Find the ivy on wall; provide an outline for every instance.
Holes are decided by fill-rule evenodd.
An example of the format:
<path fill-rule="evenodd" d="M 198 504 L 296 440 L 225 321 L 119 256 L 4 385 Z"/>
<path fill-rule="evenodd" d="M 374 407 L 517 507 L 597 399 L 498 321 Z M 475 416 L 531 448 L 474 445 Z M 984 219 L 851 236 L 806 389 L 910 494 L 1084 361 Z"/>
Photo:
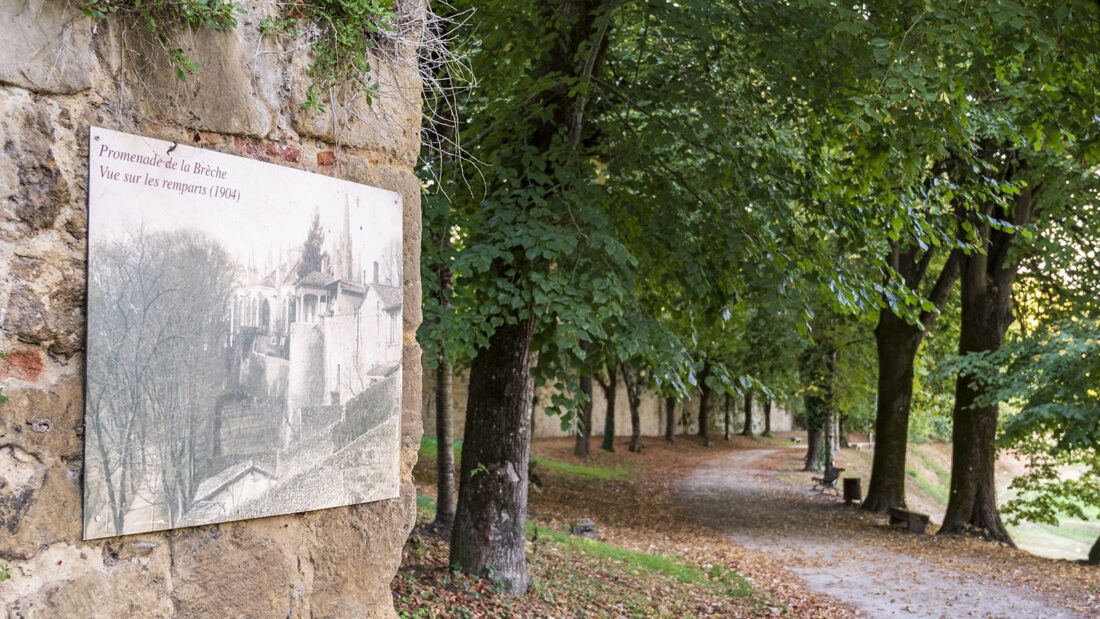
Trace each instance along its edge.
<path fill-rule="evenodd" d="M 280 4 L 276 15 L 264 18 L 259 25 L 261 34 L 294 38 L 305 32 L 312 56 L 309 71 L 312 82 L 301 107 L 324 110 L 319 93 L 340 83 L 357 82 L 370 92 L 374 86 L 367 78 L 370 70 L 368 55 L 382 35 L 390 29 L 395 20 L 394 0 L 299 0 Z M 81 8 L 86 15 L 99 19 L 118 14 L 132 16 L 145 26 L 167 50 L 178 80 L 185 81 L 188 74 L 200 68 L 179 46 L 173 46 L 171 32 L 180 27 L 226 30 L 236 26 L 238 16 L 247 12 L 237 0 L 83 0 Z"/>

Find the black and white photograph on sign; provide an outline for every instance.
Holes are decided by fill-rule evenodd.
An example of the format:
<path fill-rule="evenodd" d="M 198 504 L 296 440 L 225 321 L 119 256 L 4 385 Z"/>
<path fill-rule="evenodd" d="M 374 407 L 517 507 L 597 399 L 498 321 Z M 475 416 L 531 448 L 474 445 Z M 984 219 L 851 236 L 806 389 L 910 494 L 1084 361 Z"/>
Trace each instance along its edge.
<path fill-rule="evenodd" d="M 396 497 L 398 490 L 402 373 L 402 206 L 399 194 L 369 186 L 172 142 L 92 128 L 89 137 L 89 187 L 87 371 L 85 414 L 84 539 L 92 539 L 335 507 Z"/>

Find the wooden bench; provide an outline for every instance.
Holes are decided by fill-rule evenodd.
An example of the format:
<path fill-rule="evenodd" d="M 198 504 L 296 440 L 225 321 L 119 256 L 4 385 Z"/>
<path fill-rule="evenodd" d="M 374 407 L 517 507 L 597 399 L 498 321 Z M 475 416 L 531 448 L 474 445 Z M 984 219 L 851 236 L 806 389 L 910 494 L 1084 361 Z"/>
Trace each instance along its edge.
<path fill-rule="evenodd" d="M 907 530 L 914 533 L 923 534 L 929 522 L 929 516 L 900 507 L 893 507 L 889 509 L 889 524 L 892 526 L 903 524 Z"/>
<path fill-rule="evenodd" d="M 815 477 L 811 479 L 814 481 L 814 489 L 823 493 L 827 490 L 831 489 L 834 493 L 839 494 L 836 484 L 841 474 L 845 469 L 833 466 L 827 471 L 823 477 Z"/>

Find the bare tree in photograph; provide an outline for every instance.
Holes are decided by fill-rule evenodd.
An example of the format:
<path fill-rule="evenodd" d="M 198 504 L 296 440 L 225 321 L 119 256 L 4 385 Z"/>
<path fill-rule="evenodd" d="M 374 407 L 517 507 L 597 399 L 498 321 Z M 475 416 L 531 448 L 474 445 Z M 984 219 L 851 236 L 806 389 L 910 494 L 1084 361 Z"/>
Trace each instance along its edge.
<path fill-rule="evenodd" d="M 403 267 L 402 245 L 401 239 L 396 239 L 386 244 L 382 251 L 382 259 L 378 266 L 379 272 L 376 274 L 378 278 L 378 283 L 391 286 L 400 286 L 402 281 Z"/>
<path fill-rule="evenodd" d="M 127 518 L 140 504 L 149 510 L 148 518 L 172 526 L 189 507 L 201 475 L 201 455 L 209 453 L 214 402 L 227 381 L 223 345 L 228 332 L 227 309 L 236 274 L 234 263 L 218 244 L 192 231 L 138 235 L 97 249 L 89 286 L 89 333 L 99 345 L 88 356 L 89 433 L 93 447 L 90 454 L 107 495 L 95 501 L 107 510 L 115 535 L 126 532 Z"/>

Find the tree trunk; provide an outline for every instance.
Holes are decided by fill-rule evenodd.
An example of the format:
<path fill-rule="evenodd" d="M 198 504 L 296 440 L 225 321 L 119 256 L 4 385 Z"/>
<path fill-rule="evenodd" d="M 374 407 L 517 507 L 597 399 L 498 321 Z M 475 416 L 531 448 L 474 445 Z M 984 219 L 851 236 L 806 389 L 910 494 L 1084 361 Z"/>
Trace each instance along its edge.
<path fill-rule="evenodd" d="M 701 392 L 700 402 L 698 414 L 698 422 L 699 426 L 697 434 L 705 445 L 709 445 L 709 416 L 711 389 L 708 384 L 708 380 L 711 370 L 710 362 L 705 362 L 699 378 L 699 384 Z"/>
<path fill-rule="evenodd" d="M 629 444 L 629 451 L 633 453 L 640 453 L 644 447 L 641 442 L 640 421 L 640 412 L 642 381 L 641 375 L 634 376 L 628 367 L 622 365 L 621 370 L 627 388 L 628 402 L 630 410 L 631 424 L 631 440 Z"/>
<path fill-rule="evenodd" d="M 822 468 L 826 473 L 834 467 L 835 463 L 835 413 L 833 405 L 833 400 L 831 392 L 824 398 L 826 403 L 824 425 Z"/>
<path fill-rule="evenodd" d="M 449 564 L 458 566 L 462 571 L 485 578 L 501 586 L 505 592 L 519 594 L 526 592 L 528 577 L 525 556 L 525 531 L 533 390 L 531 372 L 535 356 L 530 350 L 535 325 L 532 319 L 518 324 L 501 326 L 489 339 L 488 347 L 478 352 L 471 366 L 461 474 L 461 486 L 451 540 Z"/>
<path fill-rule="evenodd" d="M 631 439 L 628 448 L 631 453 L 640 453 L 644 449 L 641 441 L 640 422 L 640 414 L 639 407 L 632 399 L 630 403 L 631 423 L 632 430 L 631 433 Z"/>
<path fill-rule="evenodd" d="M 771 437 L 773 433 L 772 428 L 772 409 L 773 403 L 771 398 L 765 398 L 763 411 L 764 413 L 764 434 Z"/>
<path fill-rule="evenodd" d="M 675 425 L 676 421 L 675 417 L 676 399 L 672 396 L 668 396 L 665 401 L 665 415 L 666 419 L 665 440 L 670 443 L 674 443 L 676 439 L 676 430 Z"/>
<path fill-rule="evenodd" d="M 960 374 L 956 379 L 955 402 L 953 413 L 952 448 L 952 470 L 948 505 L 940 533 L 975 532 L 992 539 L 1011 543 L 1011 538 L 1000 519 L 995 500 L 994 474 L 995 452 L 994 446 L 998 411 L 997 405 L 975 406 L 974 402 L 982 393 L 975 377 Z M 1004 332 L 999 323 L 1006 328 L 1009 321 L 990 314 L 987 310 L 1008 309 L 1007 305 L 997 308 L 978 300 L 973 293 L 972 273 L 966 273 L 963 282 L 963 314 L 960 330 L 960 354 L 996 350 L 1002 342 Z"/>
<path fill-rule="evenodd" d="M 866 498 L 862 504 L 863 509 L 877 513 L 886 513 L 890 507 L 905 507 L 905 468 L 908 439 L 908 424 L 912 397 L 915 355 L 922 339 L 921 332 L 917 326 L 909 324 L 891 312 L 884 309 L 880 313 L 875 332 L 878 366 L 877 391 L 878 395 L 875 426 L 876 445 L 873 454 L 872 472 Z"/>
<path fill-rule="evenodd" d="M 698 421 L 699 427 L 697 431 L 697 436 L 701 439 L 704 444 L 709 444 L 709 435 L 708 431 L 709 423 L 709 413 L 711 394 L 710 388 L 704 383 L 701 386 L 701 392 L 698 415 Z"/>
<path fill-rule="evenodd" d="M 940 533 L 975 532 L 987 538 L 1014 544 L 1000 518 L 996 503 L 994 475 L 995 448 L 998 408 L 996 404 L 980 406 L 974 404 L 982 392 L 980 378 L 961 372 L 956 379 L 953 425 L 952 469 L 949 500 Z M 961 265 L 961 313 L 959 351 L 961 355 L 999 350 L 1006 331 L 1013 321 L 1011 289 L 1017 275 L 1018 261 L 1008 259 L 1014 236 L 1002 230 L 993 229 L 987 218 L 974 225 L 987 251 L 964 256 Z M 985 214 L 994 218 L 1011 220 L 1017 225 L 1028 224 L 1034 204 L 1032 189 L 1024 187 L 1016 198 L 1011 218 L 1000 206 L 988 206 Z"/>
<path fill-rule="evenodd" d="M 436 400 L 435 404 L 436 422 L 437 456 L 437 504 L 436 515 L 431 527 L 439 532 L 450 532 L 456 512 L 453 434 L 453 367 L 441 358 L 436 371 Z"/>
<path fill-rule="evenodd" d="M 866 497 L 861 507 L 866 510 L 884 514 L 892 507 L 905 507 L 905 467 L 908 439 L 908 425 L 912 401 L 915 358 L 925 333 L 932 325 L 937 314 L 933 311 L 921 312 L 920 325 L 913 325 L 885 308 L 880 313 L 874 332 L 877 352 L 877 401 L 874 433 L 875 441 L 871 476 Z M 896 245 L 887 260 L 911 288 L 918 289 L 933 257 L 932 250 L 922 252 L 916 247 L 903 251 Z M 947 258 L 930 291 L 929 298 L 937 310 L 942 309 L 960 273 L 961 252 L 955 251 Z"/>
<path fill-rule="evenodd" d="M 731 397 L 728 391 L 724 396 L 723 414 L 724 428 L 724 439 L 728 442 L 730 439 L 730 432 L 731 416 L 730 405 Z"/>
<path fill-rule="evenodd" d="M 528 586 L 524 539 L 534 391 L 531 372 L 536 356 L 531 350 L 537 316 L 531 307 L 502 310 L 504 320 L 473 360 L 471 367 L 459 496 L 450 547 L 450 565 L 499 585 L 505 593 L 522 594 Z M 520 133 L 512 161 L 505 163 L 516 172 L 515 187 L 544 185 L 540 176 L 550 175 L 554 191 L 567 192 L 574 173 L 568 165 L 588 160 L 580 151 L 589 85 L 598 72 L 617 4 L 603 0 L 565 0 L 556 3 L 539 5 L 537 23 L 544 29 L 538 38 L 540 52 L 528 76 L 547 83 L 533 98 L 522 103 L 527 109 L 547 112 L 525 116 L 523 124 L 508 131 L 510 137 Z M 509 265 L 501 257 L 490 265 L 490 276 L 515 281 L 517 272 L 520 286 L 534 286 L 525 276 L 527 270 L 544 267 L 527 262 L 520 253 Z M 526 154 L 535 153 L 545 166 L 534 169 Z M 569 215 L 564 211 L 550 216 L 563 226 Z M 521 211 L 531 208 L 526 198 L 513 206 Z M 517 320 L 522 313 L 532 314 L 530 318 Z M 555 203 L 555 195 L 547 195 L 548 202 Z"/>
<path fill-rule="evenodd" d="M 586 401 L 578 418 L 574 455 L 588 459 L 590 452 L 590 447 L 593 405 L 592 399 L 593 395 L 593 379 L 591 374 L 583 370 L 579 381 L 581 390 L 585 395 Z"/>
<path fill-rule="evenodd" d="M 599 381 L 604 391 L 606 403 L 606 408 L 605 421 L 601 446 L 602 449 L 609 452 L 614 452 L 615 424 L 615 418 L 617 394 L 617 369 L 616 364 L 608 364 L 608 382 Z"/>
<path fill-rule="evenodd" d="M 822 428 L 811 428 L 807 430 L 807 449 L 805 459 L 804 471 L 815 471 L 819 470 L 819 465 L 824 436 L 824 432 Z"/>
<path fill-rule="evenodd" d="M 751 437 L 754 436 L 753 425 L 753 392 L 750 390 L 745 393 L 744 400 L 744 426 L 741 433 L 742 435 Z"/>

